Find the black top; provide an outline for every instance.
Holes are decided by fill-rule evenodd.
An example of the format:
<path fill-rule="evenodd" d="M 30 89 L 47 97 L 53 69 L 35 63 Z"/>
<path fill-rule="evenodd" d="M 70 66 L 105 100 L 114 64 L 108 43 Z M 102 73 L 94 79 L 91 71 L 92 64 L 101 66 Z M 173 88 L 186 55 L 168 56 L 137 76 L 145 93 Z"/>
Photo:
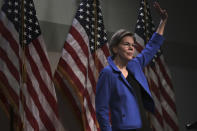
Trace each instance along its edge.
<path fill-rule="evenodd" d="M 136 97 L 136 99 L 138 103 L 140 112 L 143 125 L 142 129 L 137 129 L 140 131 L 145 131 L 143 130 L 150 131 L 151 131 L 150 125 L 148 124 L 150 124 L 148 120 L 147 119 L 145 112 L 146 112 L 144 108 L 143 103 L 144 99 L 146 101 L 150 99 L 150 98 L 147 94 L 145 90 L 143 89 L 139 83 L 135 78 L 132 73 L 131 74 L 128 70 L 128 77 L 127 75 L 126 79 L 131 86 L 132 86 L 134 93 Z"/>

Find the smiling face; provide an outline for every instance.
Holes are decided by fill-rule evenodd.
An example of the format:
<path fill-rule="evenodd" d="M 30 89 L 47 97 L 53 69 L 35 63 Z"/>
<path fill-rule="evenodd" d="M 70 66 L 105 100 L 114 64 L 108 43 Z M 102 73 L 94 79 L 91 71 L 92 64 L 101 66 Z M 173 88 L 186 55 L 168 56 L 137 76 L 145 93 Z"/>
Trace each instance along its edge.
<path fill-rule="evenodd" d="M 135 50 L 134 46 L 135 46 L 134 38 L 131 36 L 127 36 L 123 37 L 121 41 L 118 45 L 113 47 L 113 51 L 116 55 L 114 56 L 120 58 L 121 61 L 126 62 L 130 61 L 133 57 L 134 53 L 134 48 Z"/>

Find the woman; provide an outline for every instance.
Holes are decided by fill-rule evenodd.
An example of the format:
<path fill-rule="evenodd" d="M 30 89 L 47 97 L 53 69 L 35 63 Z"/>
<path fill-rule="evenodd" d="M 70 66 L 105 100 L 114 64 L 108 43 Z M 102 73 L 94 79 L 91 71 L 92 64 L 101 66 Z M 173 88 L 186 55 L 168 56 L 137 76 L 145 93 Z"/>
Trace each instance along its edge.
<path fill-rule="evenodd" d="M 141 88 L 141 94 L 144 107 L 149 111 L 154 112 L 154 104 L 148 85 L 147 81 L 143 72 L 143 68 L 149 63 L 158 50 L 162 44 L 164 39 L 162 35 L 163 35 L 164 29 L 168 16 L 166 11 L 161 9 L 158 3 L 153 4 L 159 12 L 161 16 L 161 20 L 156 32 L 153 35 L 149 42 L 147 43 L 145 48 L 137 57 L 133 58 L 135 47 L 135 39 L 132 33 L 128 31 L 122 29 L 117 31 L 112 37 L 110 43 L 110 50 L 112 54 L 108 59 L 109 65 L 104 68 L 101 72 L 99 78 L 96 89 L 96 98 L 95 102 L 96 106 L 96 111 L 97 119 L 100 125 L 101 131 L 131 131 L 139 129 L 142 127 L 141 117 L 139 111 L 136 94 L 134 88 Z M 111 125 L 110 122 L 109 111 L 111 114 Z"/>

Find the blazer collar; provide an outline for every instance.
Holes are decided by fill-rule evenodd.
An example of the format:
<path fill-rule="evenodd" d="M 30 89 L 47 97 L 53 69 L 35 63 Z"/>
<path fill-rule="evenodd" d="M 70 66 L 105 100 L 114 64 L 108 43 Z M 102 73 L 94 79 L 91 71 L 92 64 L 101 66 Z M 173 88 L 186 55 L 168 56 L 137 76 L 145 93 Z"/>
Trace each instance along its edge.
<path fill-rule="evenodd" d="M 113 61 L 112 56 L 109 56 L 108 59 L 108 63 L 111 68 L 116 72 L 117 72 L 123 81 L 127 86 L 129 88 L 132 90 L 133 90 L 131 86 L 121 72 L 118 68 Z"/>
<path fill-rule="evenodd" d="M 108 62 L 111 68 L 115 71 L 119 73 L 121 73 L 121 72 L 117 67 L 113 61 L 112 56 L 109 56 L 108 58 Z"/>

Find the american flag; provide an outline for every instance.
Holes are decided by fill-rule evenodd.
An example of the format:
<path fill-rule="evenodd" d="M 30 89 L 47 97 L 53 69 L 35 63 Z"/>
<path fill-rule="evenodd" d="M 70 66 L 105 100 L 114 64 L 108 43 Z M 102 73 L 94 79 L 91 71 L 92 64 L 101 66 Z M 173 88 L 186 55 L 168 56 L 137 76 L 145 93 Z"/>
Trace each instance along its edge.
<path fill-rule="evenodd" d="M 44 41 L 41 34 L 41 31 L 38 20 L 36 16 L 36 11 L 34 5 L 33 0 L 5 0 L 2 7 L 0 14 L 0 81 L 0 90 L 2 94 L 0 98 L 6 110 L 11 106 L 12 106 L 16 116 L 18 116 L 19 123 L 18 128 L 28 131 L 33 131 L 31 130 L 39 131 L 41 130 L 46 131 L 48 130 L 53 131 L 57 130 L 60 131 L 64 130 L 59 119 L 55 89 L 53 83 L 51 70 Z M 25 68 L 22 73 L 22 68 L 23 64 Z M 24 45 L 24 48 L 21 46 Z"/>
<path fill-rule="evenodd" d="M 154 115 L 150 114 L 150 119 L 153 131 L 178 131 L 178 124 L 177 113 L 175 103 L 175 96 L 171 79 L 170 73 L 167 67 L 162 53 L 160 49 L 158 52 L 153 59 L 153 60 L 144 70 L 146 76 L 148 80 L 150 88 L 155 104 L 155 113 Z M 136 49 L 137 49 L 136 53 L 140 53 L 149 39 L 155 31 L 154 23 L 153 23 L 149 6 L 147 0 L 141 0 L 138 18 L 135 31 L 136 40 L 138 45 Z"/>
<path fill-rule="evenodd" d="M 107 37 L 106 32 L 104 28 L 103 20 L 101 10 L 99 3 L 99 0 L 81 0 L 80 4 L 77 10 L 76 15 L 71 26 L 66 40 L 64 46 L 61 57 L 59 61 L 57 69 L 55 73 L 54 78 L 55 83 L 67 97 L 71 102 L 75 110 L 78 117 L 80 116 L 83 121 L 84 130 L 89 131 L 95 131 L 99 130 L 98 123 L 96 119 L 95 106 L 95 101 L 96 83 L 98 74 L 103 67 L 107 65 L 107 59 L 105 58 L 109 56 L 109 50 L 107 44 Z"/>

